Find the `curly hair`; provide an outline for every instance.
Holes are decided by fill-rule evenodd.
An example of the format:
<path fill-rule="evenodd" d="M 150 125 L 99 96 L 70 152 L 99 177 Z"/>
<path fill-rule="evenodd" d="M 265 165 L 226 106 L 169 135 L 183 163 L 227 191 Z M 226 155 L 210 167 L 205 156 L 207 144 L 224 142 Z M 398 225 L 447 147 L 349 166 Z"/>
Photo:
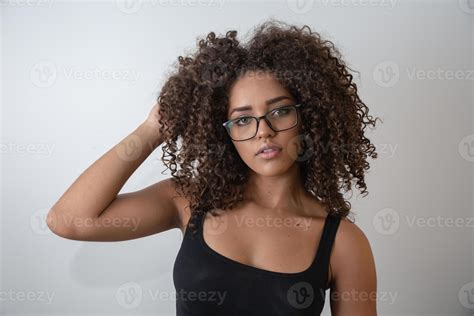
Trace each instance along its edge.
<path fill-rule="evenodd" d="M 183 196 L 187 198 L 191 212 L 189 226 L 195 233 L 196 221 L 199 212 L 209 212 L 215 217 L 215 209 L 223 210 L 230 209 L 243 200 L 243 194 L 249 174 L 249 167 L 243 162 L 222 125 L 227 119 L 229 92 L 234 82 L 249 71 L 264 71 L 270 73 L 300 102 L 304 104 L 301 111 L 304 138 L 302 142 L 306 158 L 296 160 L 300 165 L 305 190 L 326 206 L 328 213 L 341 217 L 348 217 L 351 207 L 350 202 L 345 200 L 341 191 L 352 191 L 352 180 L 363 194 L 368 194 L 363 172 L 369 169 L 368 157 L 377 158 L 374 145 L 363 134 L 368 125 L 375 126 L 375 120 L 368 113 L 368 108 L 359 98 L 356 85 L 341 58 L 341 54 L 331 41 L 325 40 L 306 25 L 300 28 L 274 19 L 270 19 L 255 27 L 251 39 L 244 45 L 237 40 L 237 31 L 229 30 L 224 37 L 217 37 L 214 32 L 208 33 L 205 39 L 198 38 L 198 49 L 190 56 L 178 56 L 179 64 L 164 84 L 158 97 L 161 131 L 164 137 L 162 161 L 171 172 L 172 180 Z"/>

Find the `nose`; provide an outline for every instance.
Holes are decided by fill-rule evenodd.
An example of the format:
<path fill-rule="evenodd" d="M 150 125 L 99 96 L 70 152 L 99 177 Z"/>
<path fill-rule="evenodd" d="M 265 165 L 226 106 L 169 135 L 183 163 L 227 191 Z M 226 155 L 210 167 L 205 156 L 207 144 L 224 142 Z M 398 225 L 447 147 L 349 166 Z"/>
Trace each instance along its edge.
<path fill-rule="evenodd" d="M 267 137 L 270 135 L 274 135 L 275 132 L 271 129 L 267 122 L 264 118 L 262 118 L 259 123 L 257 134 L 259 138 L 263 137 Z"/>

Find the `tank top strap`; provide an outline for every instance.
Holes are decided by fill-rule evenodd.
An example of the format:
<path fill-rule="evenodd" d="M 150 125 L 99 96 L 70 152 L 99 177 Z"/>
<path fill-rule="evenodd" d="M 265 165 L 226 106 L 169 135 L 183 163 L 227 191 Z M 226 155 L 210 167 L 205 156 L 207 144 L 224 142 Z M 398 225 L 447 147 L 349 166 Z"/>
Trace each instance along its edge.
<path fill-rule="evenodd" d="M 203 226 L 206 215 L 207 217 L 207 212 L 205 211 L 201 212 L 199 212 L 197 217 L 196 220 L 197 227 L 199 230 L 203 230 Z"/>
<path fill-rule="evenodd" d="M 324 284 L 326 285 L 328 280 L 327 280 L 330 258 L 331 253 L 341 218 L 336 216 L 332 214 L 328 214 L 326 218 L 317 252 L 318 264 L 320 268 L 323 275 Z"/>
<path fill-rule="evenodd" d="M 197 215 L 193 218 L 193 216 L 190 217 L 187 223 L 186 227 L 186 231 L 184 237 L 189 236 L 194 238 L 199 231 L 202 230 L 202 226 L 204 218 L 206 214 L 206 212 L 196 212 Z"/>

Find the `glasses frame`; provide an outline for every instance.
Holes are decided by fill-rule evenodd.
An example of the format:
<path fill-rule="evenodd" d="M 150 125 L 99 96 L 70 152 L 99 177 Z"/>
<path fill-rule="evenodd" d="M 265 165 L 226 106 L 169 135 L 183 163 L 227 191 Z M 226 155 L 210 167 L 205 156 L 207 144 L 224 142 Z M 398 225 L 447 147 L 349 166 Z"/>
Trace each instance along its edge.
<path fill-rule="evenodd" d="M 264 115 L 257 117 L 249 115 L 246 115 L 229 120 L 223 123 L 222 124 L 230 138 L 234 141 L 245 141 L 253 138 L 257 135 L 260 121 L 261 119 L 265 119 L 266 122 L 269 127 L 275 132 L 284 131 L 292 128 L 298 124 L 300 115 L 298 109 L 299 108 L 303 106 L 303 103 L 297 103 L 299 104 L 291 105 L 284 105 L 277 108 L 271 110 L 264 114 Z M 283 108 L 287 108 L 288 107 L 295 108 L 297 117 L 296 118 L 296 123 L 292 126 L 288 128 L 280 130 L 275 130 L 272 126 L 267 116 L 271 113 L 275 111 L 279 110 Z M 255 134 L 252 136 L 248 138 L 240 140 L 234 140 L 230 134 L 229 124 L 236 120 L 244 118 L 252 118 L 256 120 L 257 122 L 257 126 L 255 130 Z"/>

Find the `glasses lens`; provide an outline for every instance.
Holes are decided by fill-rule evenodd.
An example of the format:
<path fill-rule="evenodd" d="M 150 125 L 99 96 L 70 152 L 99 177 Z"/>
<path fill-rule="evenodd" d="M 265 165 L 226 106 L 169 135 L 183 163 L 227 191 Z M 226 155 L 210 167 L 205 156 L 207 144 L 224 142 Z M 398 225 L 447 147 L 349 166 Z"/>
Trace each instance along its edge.
<path fill-rule="evenodd" d="M 254 135 L 256 130 L 257 124 L 257 120 L 252 117 L 241 117 L 231 122 L 228 126 L 230 135 L 232 139 L 237 140 L 242 140 L 250 138 Z"/>
<path fill-rule="evenodd" d="M 295 107 L 282 107 L 277 109 L 276 109 L 268 114 L 267 116 L 274 130 L 278 131 L 288 129 L 294 126 L 297 122 L 297 115 Z"/>
<path fill-rule="evenodd" d="M 286 106 L 275 109 L 267 114 L 267 118 L 270 122 L 272 128 L 276 131 L 285 130 L 290 128 L 296 125 L 297 121 L 297 115 L 296 108 L 291 106 Z M 257 130 L 257 120 L 253 117 L 246 116 L 235 119 L 228 126 L 229 133 L 232 139 L 237 140 L 245 140 L 251 138 L 256 134 Z"/>

